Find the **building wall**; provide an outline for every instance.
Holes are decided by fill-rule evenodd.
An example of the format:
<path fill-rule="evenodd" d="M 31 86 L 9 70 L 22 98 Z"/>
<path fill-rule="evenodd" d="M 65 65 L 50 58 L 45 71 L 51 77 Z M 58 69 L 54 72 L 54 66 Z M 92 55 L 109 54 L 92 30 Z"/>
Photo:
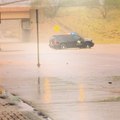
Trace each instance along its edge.
<path fill-rule="evenodd" d="M 0 32 L 0 42 L 10 41 L 8 42 L 17 41 L 23 41 L 27 39 L 23 39 L 30 36 L 30 9 L 29 7 L 21 7 L 23 8 L 19 7 L 18 8 L 14 7 L 2 7 L 1 10 L 1 17 Z M 27 41 L 29 40 L 28 38 Z M 26 22 L 27 21 L 29 22 Z"/>
<path fill-rule="evenodd" d="M 19 19 L 26 18 L 30 18 L 30 16 L 29 12 L 4 12 L 1 14 L 1 18 L 4 19 Z"/>
<path fill-rule="evenodd" d="M 14 41 L 16 40 L 19 41 L 21 40 L 21 31 L 22 33 L 21 24 L 21 20 L 19 19 L 17 20 L 2 20 L 0 26 L 0 41 L 2 42 L 11 41 L 9 40 Z"/>

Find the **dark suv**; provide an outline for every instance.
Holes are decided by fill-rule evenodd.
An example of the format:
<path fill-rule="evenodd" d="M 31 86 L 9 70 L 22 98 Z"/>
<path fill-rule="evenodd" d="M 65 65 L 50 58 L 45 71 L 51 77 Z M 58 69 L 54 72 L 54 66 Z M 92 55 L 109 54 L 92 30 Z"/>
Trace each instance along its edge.
<path fill-rule="evenodd" d="M 71 34 L 61 35 L 53 35 L 51 39 L 49 41 L 49 46 L 53 48 L 60 49 L 70 48 L 71 46 L 71 48 L 75 47 L 84 48 L 90 48 L 94 46 L 94 42 L 93 44 L 92 40 L 90 40 L 83 38 L 76 33 L 69 33 Z"/>

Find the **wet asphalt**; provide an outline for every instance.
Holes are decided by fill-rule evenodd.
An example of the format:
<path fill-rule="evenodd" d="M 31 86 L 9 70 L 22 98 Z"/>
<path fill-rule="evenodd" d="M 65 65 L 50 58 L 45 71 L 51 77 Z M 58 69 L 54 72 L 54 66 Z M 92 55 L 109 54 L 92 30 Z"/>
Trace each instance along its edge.
<path fill-rule="evenodd" d="M 81 120 L 79 119 L 88 120 L 120 120 L 120 113 L 119 115 L 120 107 L 120 66 L 119 68 L 120 62 L 120 45 L 96 45 L 90 49 L 83 49 L 73 48 L 61 50 L 57 50 L 49 48 L 47 43 L 43 44 L 44 43 L 40 44 L 40 68 L 37 67 L 37 63 L 36 44 L 34 43 L 20 43 L 18 44 L 15 43 L 11 44 L 5 44 L 1 45 L 2 47 L 2 51 L 0 51 L 0 83 L 10 92 L 15 94 L 19 96 L 23 99 L 29 102 L 37 108 L 45 112 L 49 116 L 55 120 Z"/>

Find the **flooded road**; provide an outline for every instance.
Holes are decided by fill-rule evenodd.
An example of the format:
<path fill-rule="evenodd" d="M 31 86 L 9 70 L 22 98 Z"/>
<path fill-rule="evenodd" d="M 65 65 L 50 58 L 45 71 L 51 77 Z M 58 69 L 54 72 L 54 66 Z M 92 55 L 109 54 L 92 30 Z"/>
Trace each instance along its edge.
<path fill-rule="evenodd" d="M 2 45 L 2 50 L 0 53 L 0 83 L 9 91 L 18 95 L 22 98 L 26 100 L 31 102 L 34 106 L 43 111 L 48 115 L 55 120 L 81 120 L 79 119 L 88 120 L 120 120 L 120 115 L 119 113 L 120 109 L 120 71 L 120 45 L 97 45 L 91 49 L 74 49 L 56 50 L 49 48 L 47 44 L 40 44 L 40 68 L 37 68 L 37 64 L 36 45 L 35 43 L 31 43 L 27 44 L 19 43 L 21 44 L 6 44 Z"/>

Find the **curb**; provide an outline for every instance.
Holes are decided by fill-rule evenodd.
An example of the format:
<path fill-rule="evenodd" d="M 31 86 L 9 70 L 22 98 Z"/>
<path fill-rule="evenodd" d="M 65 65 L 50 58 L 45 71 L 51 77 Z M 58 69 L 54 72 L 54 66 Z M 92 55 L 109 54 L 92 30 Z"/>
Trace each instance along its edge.
<path fill-rule="evenodd" d="M 51 118 L 46 115 L 42 112 L 36 109 L 32 106 L 27 103 L 27 102 L 22 100 L 20 97 L 9 93 L 3 88 L 5 87 L 0 86 L 0 109 L 1 107 L 0 112 L 0 116 L 1 120 L 7 120 L 5 119 L 10 120 L 52 120 Z"/>

